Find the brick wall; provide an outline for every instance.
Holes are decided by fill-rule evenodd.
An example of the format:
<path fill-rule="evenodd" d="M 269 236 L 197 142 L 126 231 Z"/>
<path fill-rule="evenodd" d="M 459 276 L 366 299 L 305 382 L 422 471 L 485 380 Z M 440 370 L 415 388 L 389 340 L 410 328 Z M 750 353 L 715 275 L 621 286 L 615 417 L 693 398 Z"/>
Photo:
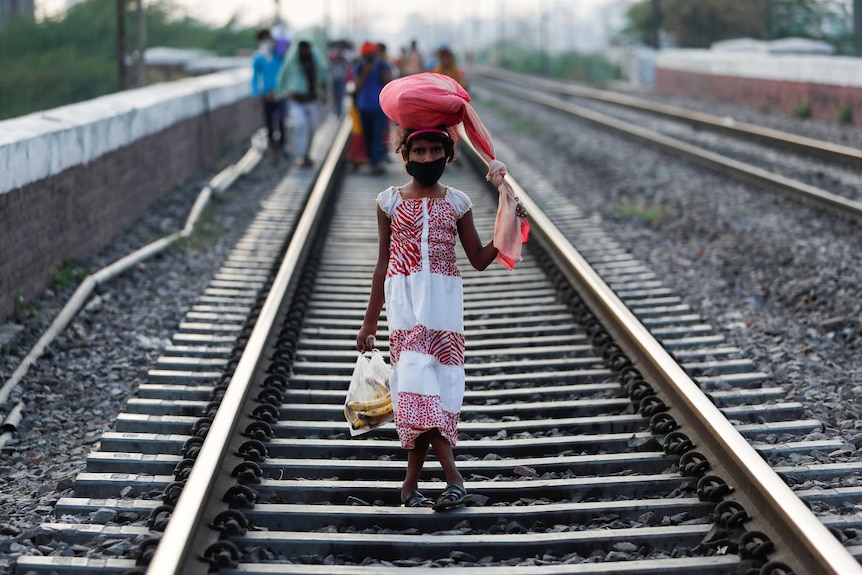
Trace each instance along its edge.
<path fill-rule="evenodd" d="M 261 125 L 260 112 L 252 99 L 246 98 L 187 119 L 92 160 L 0 195 L 0 322 L 13 314 L 15 298 L 19 294 L 29 299 L 41 293 L 51 280 L 49 268 L 60 264 L 65 260 L 83 256 L 114 238 L 155 200 L 195 172 L 213 164 L 229 150 L 238 146 L 247 146 L 249 137 Z"/>
<path fill-rule="evenodd" d="M 842 108 L 849 108 L 855 124 L 862 125 L 862 58 L 817 54 L 774 53 L 764 49 L 753 49 L 745 51 L 690 49 L 663 49 L 655 53 L 655 86 L 658 91 L 691 95 L 706 99 L 734 101 L 784 114 L 790 114 L 804 105 L 810 106 L 812 118 L 825 121 L 836 121 Z"/>
<path fill-rule="evenodd" d="M 706 99 L 727 100 L 746 104 L 780 113 L 789 115 L 802 104 L 810 104 L 812 117 L 823 121 L 835 121 L 841 108 L 848 105 L 852 111 L 854 123 L 862 126 L 862 88 L 851 86 L 839 86 L 811 83 L 703 74 L 677 70 L 656 69 L 656 89 L 660 92 L 690 95 Z"/>

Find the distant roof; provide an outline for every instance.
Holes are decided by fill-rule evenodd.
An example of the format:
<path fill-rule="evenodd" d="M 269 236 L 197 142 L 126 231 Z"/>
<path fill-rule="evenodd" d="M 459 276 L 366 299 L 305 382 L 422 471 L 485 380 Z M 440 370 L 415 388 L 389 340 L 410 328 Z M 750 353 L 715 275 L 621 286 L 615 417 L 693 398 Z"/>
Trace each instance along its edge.
<path fill-rule="evenodd" d="M 730 52 L 734 52 L 741 51 L 745 52 L 756 51 L 767 51 L 767 42 L 750 38 L 740 38 L 716 42 L 711 45 L 710 49 L 715 51 Z"/>
<path fill-rule="evenodd" d="M 206 50 L 163 47 L 154 47 L 146 50 L 144 56 L 145 64 L 149 66 L 180 66 L 191 74 L 198 74 L 248 66 L 250 61 L 250 57 L 219 57 L 214 52 Z"/>
<path fill-rule="evenodd" d="M 145 64 L 150 65 L 182 65 L 196 59 L 216 56 L 215 52 L 199 49 L 173 48 L 171 47 L 153 47 L 145 50 L 144 57 Z"/>
<path fill-rule="evenodd" d="M 803 38 L 792 37 L 770 41 L 764 41 L 748 38 L 741 38 L 722 41 L 713 43 L 710 48 L 714 51 L 725 52 L 755 52 L 775 54 L 832 54 L 836 51 L 831 44 L 825 42 Z"/>
<path fill-rule="evenodd" d="M 185 68 L 189 73 L 197 74 L 207 72 L 212 72 L 236 68 L 246 67 L 250 66 L 250 58 L 246 57 L 212 57 L 210 58 L 201 58 L 186 63 Z"/>
<path fill-rule="evenodd" d="M 769 43 L 769 53 L 794 53 L 817 54 L 832 54 L 836 51 L 832 45 L 825 42 L 802 38 L 787 38 L 775 40 Z"/>

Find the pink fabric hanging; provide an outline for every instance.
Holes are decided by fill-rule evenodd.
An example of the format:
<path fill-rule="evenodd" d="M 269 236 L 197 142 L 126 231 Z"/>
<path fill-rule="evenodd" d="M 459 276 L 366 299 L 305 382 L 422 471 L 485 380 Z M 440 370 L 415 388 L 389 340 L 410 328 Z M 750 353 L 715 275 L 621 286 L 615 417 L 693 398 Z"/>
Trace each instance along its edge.
<path fill-rule="evenodd" d="M 489 171 L 486 178 L 499 188 L 499 200 L 494 233 L 493 244 L 498 250 L 497 261 L 511 271 L 521 258 L 522 243 L 527 241 L 529 233 L 529 224 L 526 217 L 516 215 L 518 201 L 510 184 L 505 180 L 506 166 L 496 159 L 492 139 L 470 103 L 470 96 L 454 79 L 437 73 L 427 72 L 398 78 L 386 84 L 380 95 L 380 103 L 384 112 L 390 119 L 404 128 L 419 129 L 463 124 L 467 137 L 481 155 L 489 164 Z"/>

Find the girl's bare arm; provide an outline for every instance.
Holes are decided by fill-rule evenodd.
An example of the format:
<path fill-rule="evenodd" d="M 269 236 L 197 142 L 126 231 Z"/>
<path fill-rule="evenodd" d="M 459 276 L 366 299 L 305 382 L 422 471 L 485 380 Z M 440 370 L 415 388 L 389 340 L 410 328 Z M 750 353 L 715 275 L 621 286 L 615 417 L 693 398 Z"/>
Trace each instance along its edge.
<path fill-rule="evenodd" d="M 472 266 L 479 271 L 486 269 L 489 264 L 494 261 L 499 251 L 493 245 L 493 241 L 483 246 L 474 222 L 472 210 L 468 210 L 458 221 L 458 230 L 461 243 Z"/>
<path fill-rule="evenodd" d="M 385 212 L 378 205 L 377 209 L 378 231 L 378 259 L 373 272 L 371 290 L 368 304 L 363 323 L 357 336 L 357 348 L 360 352 L 369 351 L 374 347 L 368 345 L 368 337 L 372 335 L 376 336 L 379 317 L 385 302 L 384 283 L 388 267 L 390 234 L 390 221 Z"/>

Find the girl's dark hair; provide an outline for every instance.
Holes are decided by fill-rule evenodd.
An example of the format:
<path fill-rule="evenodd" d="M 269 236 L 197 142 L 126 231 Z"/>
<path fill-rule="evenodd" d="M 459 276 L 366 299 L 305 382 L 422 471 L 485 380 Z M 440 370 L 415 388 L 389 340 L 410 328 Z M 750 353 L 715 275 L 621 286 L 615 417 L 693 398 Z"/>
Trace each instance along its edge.
<path fill-rule="evenodd" d="M 455 158 L 455 145 L 457 141 L 457 134 L 454 129 L 443 126 L 438 126 L 437 129 L 447 132 L 448 136 L 431 132 L 424 133 L 417 137 L 429 140 L 435 142 L 439 142 L 443 144 L 447 163 L 451 163 Z M 413 144 L 407 140 L 411 134 L 418 130 L 405 128 L 396 125 L 396 147 L 394 151 L 408 155 Z"/>

